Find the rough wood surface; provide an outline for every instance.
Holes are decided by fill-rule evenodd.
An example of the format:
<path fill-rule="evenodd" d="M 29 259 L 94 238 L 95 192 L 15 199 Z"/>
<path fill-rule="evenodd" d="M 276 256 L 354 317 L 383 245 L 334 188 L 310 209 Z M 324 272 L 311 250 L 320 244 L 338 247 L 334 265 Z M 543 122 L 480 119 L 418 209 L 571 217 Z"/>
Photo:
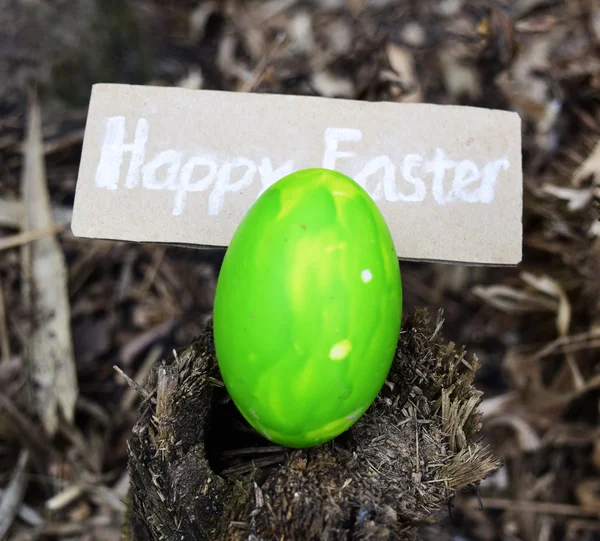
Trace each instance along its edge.
<path fill-rule="evenodd" d="M 440 318 L 432 325 L 427 314 L 420 311 L 405 317 L 395 359 L 386 384 L 369 410 L 347 433 L 324 445 L 306 450 L 285 449 L 267 442 L 250 428 L 231 403 L 221 382 L 215 356 L 210 321 L 198 341 L 171 360 L 158 365 L 147 386 L 148 395 L 129 446 L 131 489 L 126 537 L 138 541 L 166 539 L 223 540 L 269 540 L 292 539 L 335 541 L 377 539 L 413 539 L 420 524 L 434 522 L 442 516 L 455 491 L 474 485 L 495 469 L 498 464 L 478 438 L 480 422 L 477 406 L 481 397 L 471 384 L 478 365 L 475 358 L 466 359 L 464 351 L 442 341 Z"/>

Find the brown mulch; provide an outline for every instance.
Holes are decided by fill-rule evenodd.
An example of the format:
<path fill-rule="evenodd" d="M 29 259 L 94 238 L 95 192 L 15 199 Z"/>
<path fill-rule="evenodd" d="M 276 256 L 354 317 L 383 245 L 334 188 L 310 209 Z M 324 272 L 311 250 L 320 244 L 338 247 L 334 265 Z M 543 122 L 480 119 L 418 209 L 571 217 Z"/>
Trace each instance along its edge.
<path fill-rule="evenodd" d="M 453 501 L 442 529 L 431 534 L 433 539 L 500 541 L 600 540 L 600 221 L 600 3 L 593 0 L 437 1 L 292 0 L 205 2 L 192 1 L 6 0 L 0 16 L 0 242 L 28 231 L 22 218 L 36 213 L 24 195 L 25 159 L 35 142 L 27 128 L 29 102 L 27 84 L 37 83 L 42 113 L 41 138 L 47 185 L 57 224 L 69 223 L 91 83 L 108 81 L 244 91 L 315 95 L 363 100 L 473 105 L 518 111 L 523 121 L 524 213 L 524 260 L 516 270 L 413 263 L 402 264 L 406 311 L 418 306 L 444 310 L 445 335 L 479 357 L 478 387 L 483 391 L 484 435 L 505 463 L 502 468 L 480 486 L 479 494 L 459 494 Z M 30 289 L 36 278 L 26 273 L 28 259 L 40 257 L 29 237 L 14 238 L 14 247 L 0 250 L 0 530 L 9 540 L 40 539 L 117 540 L 125 507 L 127 442 L 141 401 L 114 366 L 142 384 L 156 360 L 198 337 L 210 313 L 222 252 L 75 239 L 68 230 L 57 233 L 62 259 L 53 258 L 57 271 L 64 260 L 68 291 L 63 301 L 69 311 L 72 345 L 77 391 L 73 422 L 59 415 L 54 433 L 47 434 L 40 389 L 27 385 L 27 355 L 37 308 Z M 64 364 L 55 363 L 58 376 L 70 381 Z"/>

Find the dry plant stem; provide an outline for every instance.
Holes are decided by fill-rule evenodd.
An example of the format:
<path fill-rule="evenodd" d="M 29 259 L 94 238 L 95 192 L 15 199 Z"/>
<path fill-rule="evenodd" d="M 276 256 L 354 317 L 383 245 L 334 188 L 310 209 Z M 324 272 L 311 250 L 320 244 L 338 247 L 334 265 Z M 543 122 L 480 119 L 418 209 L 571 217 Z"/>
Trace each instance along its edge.
<path fill-rule="evenodd" d="M 144 383 L 153 367 L 160 358 L 163 348 L 161 345 L 156 345 L 151 349 L 137 373 L 134 382 L 140 387 L 135 387 L 131 385 L 131 379 L 128 378 L 129 389 L 124 394 L 119 408 L 122 413 L 125 413 L 131 410 L 138 395 L 143 396 L 143 390 L 141 387 Z M 118 368 L 119 373 L 124 374 Z"/>
<path fill-rule="evenodd" d="M 18 510 L 17 515 L 22 521 L 31 526 L 39 526 L 43 525 L 45 521 L 38 512 L 31 507 L 25 504 L 21 504 Z M 0 499 L 3 499 L 7 493 L 7 490 L 3 489 L 0 489 Z"/>
<path fill-rule="evenodd" d="M 51 434 L 56 432 L 61 414 L 70 423 L 73 419 L 78 390 L 70 323 L 70 309 L 67 285 L 67 271 L 64 255 L 56 238 L 51 235 L 32 242 L 24 253 L 23 262 L 27 286 L 25 290 L 26 300 L 31 302 L 31 315 L 35 318 L 26 355 L 28 362 L 28 371 L 33 384 L 32 389 L 35 399 L 35 407 L 45 430 Z M 24 164 L 21 181 L 25 211 L 23 219 L 24 234 L 55 228 L 47 185 L 43 148 L 41 114 L 35 93 L 31 91 L 29 104 L 27 134 L 24 149 Z"/>
<path fill-rule="evenodd" d="M 4 539 L 4 537 L 8 531 L 21 506 L 28 482 L 28 478 L 26 472 L 26 468 L 29 462 L 29 454 L 27 450 L 23 450 L 20 455 L 17 466 L 12 475 L 11 480 L 4 494 L 0 503 L 0 539 Z"/>
<path fill-rule="evenodd" d="M 7 326 L 6 317 L 6 312 L 3 289 L 3 285 L 0 281 L 0 335 L 1 355 L 0 362 L 7 362 L 10 356 L 10 345 L 9 341 L 10 339 Z"/>
<path fill-rule="evenodd" d="M 46 228 L 24 232 L 0 239 L 0 251 L 6 250 L 21 246 L 36 241 L 63 231 L 70 225 L 68 224 L 58 224 Z"/>
<path fill-rule="evenodd" d="M 179 538 L 216 541 L 296 539 L 310 540 L 413 539 L 418 523 L 434 521 L 446 512 L 446 504 L 456 491 L 476 484 L 497 468 L 498 462 L 478 440 L 480 418 L 477 408 L 481 396 L 472 385 L 478 363 L 476 358 L 465 359 L 465 351 L 441 340 L 441 318 L 431 326 L 427 312 L 418 311 L 405 318 L 389 379 L 368 412 L 346 433 L 325 445 L 301 451 L 273 445 L 254 432 L 238 413 L 221 384 L 215 354 L 210 320 L 198 340 L 171 360 L 157 364 L 145 389 L 138 392 L 147 398 L 129 444 L 129 466 L 131 486 L 126 538 L 138 541 Z"/>
<path fill-rule="evenodd" d="M 254 91 L 262 79 L 269 64 L 280 50 L 285 40 L 283 35 L 277 36 L 274 44 L 270 50 L 266 51 L 257 64 L 251 76 L 241 87 L 240 92 L 249 92 Z"/>
<path fill-rule="evenodd" d="M 597 516 L 596 512 L 586 510 L 580 506 L 560 503 L 522 500 L 514 500 L 498 498 L 481 498 L 481 500 L 477 499 L 473 499 L 469 500 L 469 506 L 478 508 L 482 504 L 484 509 L 490 509 L 525 512 L 529 513 L 561 515 L 579 517 L 584 517 Z"/>

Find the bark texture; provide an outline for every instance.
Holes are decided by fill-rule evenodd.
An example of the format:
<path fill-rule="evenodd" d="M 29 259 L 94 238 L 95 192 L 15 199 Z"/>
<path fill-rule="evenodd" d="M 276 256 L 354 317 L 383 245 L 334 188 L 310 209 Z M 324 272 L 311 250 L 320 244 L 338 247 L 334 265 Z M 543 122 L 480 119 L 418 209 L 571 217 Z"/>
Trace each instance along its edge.
<path fill-rule="evenodd" d="M 305 450 L 284 449 L 263 439 L 243 419 L 230 400 L 221 381 L 215 357 L 211 321 L 193 345 L 156 368 L 147 387 L 144 406 L 130 442 L 129 454 L 131 480 L 130 505 L 124 537 L 137 541 L 166 539 L 207 541 L 228 540 L 415 540 L 421 526 L 439 520 L 456 491 L 473 486 L 499 466 L 487 447 L 478 441 L 480 393 L 473 387 L 473 377 L 478 367 L 477 358 L 466 358 L 464 350 L 441 338 L 442 318 L 431 321 L 427 312 L 417 311 L 405 317 L 393 365 L 387 381 L 371 408 L 349 431 L 325 445 Z"/>

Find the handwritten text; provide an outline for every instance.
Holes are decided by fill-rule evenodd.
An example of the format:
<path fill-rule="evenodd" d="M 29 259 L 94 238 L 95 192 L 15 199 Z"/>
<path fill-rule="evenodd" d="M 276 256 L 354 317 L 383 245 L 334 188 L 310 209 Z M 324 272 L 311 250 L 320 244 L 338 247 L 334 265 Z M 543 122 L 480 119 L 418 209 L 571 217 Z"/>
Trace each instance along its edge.
<path fill-rule="evenodd" d="M 149 133 L 149 122 L 145 119 L 139 119 L 133 137 L 128 140 L 125 117 L 117 116 L 105 119 L 105 132 L 95 176 L 95 186 L 110 190 L 143 188 L 148 190 L 171 191 L 174 195 L 172 214 L 176 216 L 182 213 L 189 195 L 199 192 L 208 192 L 208 215 L 217 216 L 221 212 L 227 195 L 246 190 L 258 181 L 260 186 L 256 197 L 282 177 L 297 170 L 292 159 L 274 164 L 269 156 L 264 156 L 258 161 L 243 157 L 228 159 L 220 163 L 209 157 L 170 149 L 164 150 L 153 156 L 147 156 L 146 149 Z M 508 159 L 503 157 L 479 165 L 468 159 L 451 159 L 443 149 L 436 148 L 429 157 L 414 153 L 406 153 L 398 163 L 385 155 L 376 156 L 365 163 L 364 157 L 360 162 L 362 167 L 351 177 L 364 188 L 374 200 L 384 199 L 389 202 L 417 203 L 424 201 L 428 194 L 428 186 L 435 202 L 442 205 L 458 202 L 488 204 L 494 200 L 495 190 L 500 173 L 510 167 Z M 323 139 L 324 149 L 321 163 L 314 165 L 333 170 L 345 169 L 360 157 L 361 131 L 356 128 L 326 128 Z M 129 154 L 129 164 L 123 185 L 120 181 L 125 154 Z"/>

